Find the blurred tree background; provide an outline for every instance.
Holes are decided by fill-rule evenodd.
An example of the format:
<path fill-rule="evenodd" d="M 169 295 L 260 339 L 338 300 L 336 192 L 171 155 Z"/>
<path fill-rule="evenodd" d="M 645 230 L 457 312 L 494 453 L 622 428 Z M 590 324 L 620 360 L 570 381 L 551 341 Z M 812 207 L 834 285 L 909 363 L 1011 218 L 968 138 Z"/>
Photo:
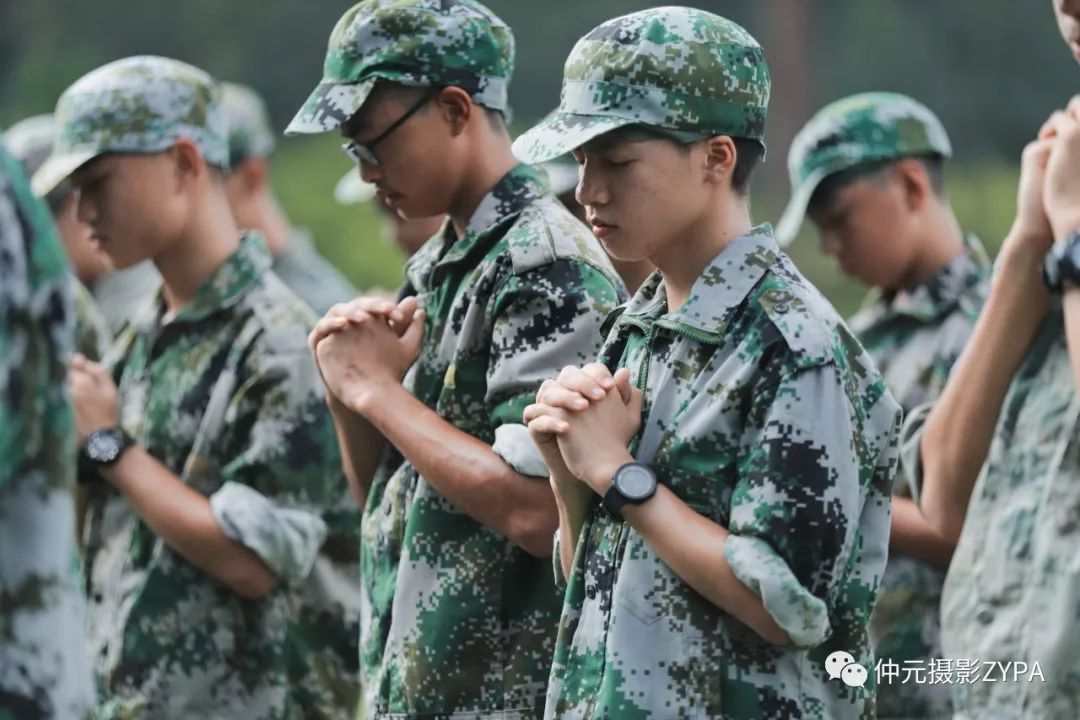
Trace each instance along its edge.
<path fill-rule="evenodd" d="M 758 221 L 775 221 L 789 192 L 784 162 L 791 137 L 818 106 L 846 94 L 878 88 L 908 93 L 938 112 L 953 139 L 955 158 L 947 173 L 950 195 L 963 225 L 996 249 L 1014 213 L 1017 164 L 1020 151 L 1048 115 L 1077 91 L 1078 69 L 1058 35 L 1049 2 L 902 0 L 718 0 L 687 3 L 724 15 L 744 25 L 764 45 L 774 80 L 768 130 L 769 160 L 754 184 L 754 215 Z M 325 0 L 143 0 L 0 0 L 0 128 L 31 114 L 50 111 L 60 91 L 88 70 L 125 55 L 149 53 L 171 56 L 199 65 L 218 77 L 251 84 L 265 95 L 278 127 L 284 127 L 321 75 L 321 62 L 330 28 L 350 3 Z M 311 228 L 321 251 L 361 286 L 395 286 L 400 278 L 401 257 L 381 237 L 373 208 L 340 206 L 332 200 L 333 185 L 350 167 L 335 136 L 280 139 L 273 172 L 280 196 L 295 223 Z M 523 2 L 519 0 L 488 0 L 487 4 L 517 31 L 517 68 L 511 94 L 517 131 L 557 105 L 562 63 L 576 39 L 603 20 L 651 5 L 631 0 Z M 831 261 L 818 255 L 813 230 L 807 228 L 792 252 L 800 265 L 846 314 L 855 308 L 864 290 L 838 274 Z"/>

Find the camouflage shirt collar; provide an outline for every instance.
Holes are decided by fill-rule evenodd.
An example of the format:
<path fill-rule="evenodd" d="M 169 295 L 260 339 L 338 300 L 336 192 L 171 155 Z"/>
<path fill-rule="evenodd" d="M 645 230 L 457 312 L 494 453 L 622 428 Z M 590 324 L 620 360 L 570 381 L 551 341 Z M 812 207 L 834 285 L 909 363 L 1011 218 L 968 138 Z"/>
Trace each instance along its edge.
<path fill-rule="evenodd" d="M 528 165 L 519 164 L 504 176 L 483 198 L 469 220 L 462 238 L 455 240 L 440 262 L 453 262 L 463 258 L 485 237 L 505 221 L 516 216 L 528 205 L 550 191 L 546 182 L 538 170 Z M 445 237 L 453 239 L 453 226 L 448 224 Z"/>
<path fill-rule="evenodd" d="M 195 293 L 191 300 L 182 307 L 170 323 L 194 323 L 233 305 L 242 299 L 271 266 L 272 259 L 262 236 L 255 231 L 244 231 L 239 248 L 217 268 Z M 165 305 L 162 287 L 155 295 L 152 302 L 147 305 L 134 323 L 140 331 L 149 331 L 161 321 Z"/>
<path fill-rule="evenodd" d="M 925 283 L 910 291 L 886 292 L 872 291 L 863 305 L 865 312 L 874 316 L 874 321 L 878 322 L 893 317 L 906 317 L 925 322 L 932 322 L 953 309 L 965 293 L 980 282 L 989 273 L 990 263 L 986 252 L 977 236 L 969 233 L 964 238 L 965 250 L 943 267 Z"/>
<path fill-rule="evenodd" d="M 747 233 L 735 239 L 712 260 L 695 282 L 687 300 L 676 312 L 668 313 L 664 283 L 660 273 L 656 272 L 647 280 L 627 306 L 624 315 L 628 320 L 655 320 L 658 325 L 689 333 L 703 342 L 720 343 L 733 311 L 742 304 L 780 254 L 771 226 L 766 223 L 754 227 Z"/>

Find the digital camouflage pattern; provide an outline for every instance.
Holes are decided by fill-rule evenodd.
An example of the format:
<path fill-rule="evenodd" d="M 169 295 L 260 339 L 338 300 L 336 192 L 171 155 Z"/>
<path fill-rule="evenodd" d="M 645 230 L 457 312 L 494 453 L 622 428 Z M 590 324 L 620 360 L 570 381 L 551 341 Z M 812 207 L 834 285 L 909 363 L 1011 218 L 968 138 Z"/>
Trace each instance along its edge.
<path fill-rule="evenodd" d="M 319 315 L 323 315 L 335 304 L 348 301 L 357 296 L 358 292 L 352 284 L 317 251 L 308 232 L 295 227 L 283 251 L 274 256 L 272 268 L 275 274 Z"/>
<path fill-rule="evenodd" d="M 0 146 L 0 318 L 0 499 L 0 720 L 43 718 L 62 720 L 85 717 L 93 705 L 93 691 L 87 659 L 77 639 L 83 632 L 84 602 L 78 584 L 74 531 L 75 427 L 66 384 L 68 359 L 74 342 L 70 283 L 64 256 L 45 207 L 32 194 L 27 180 L 15 159 Z"/>
<path fill-rule="evenodd" d="M 792 196 L 777 226 L 777 236 L 782 246 L 789 244 L 799 232 L 808 204 L 821 181 L 829 175 L 855 167 L 907 156 L 932 155 L 948 158 L 952 155 L 951 143 L 941 121 L 926 107 L 908 96 L 885 92 L 868 92 L 840 99 L 822 108 L 800 131 L 793 140 L 789 150 L 788 165 Z"/>
<path fill-rule="evenodd" d="M 866 627 L 886 560 L 891 486 L 896 467 L 900 411 L 864 350 L 825 300 L 780 251 L 767 224 L 731 242 L 703 271 L 682 308 L 668 313 L 662 276 L 655 272 L 620 314 L 613 315 L 600 359 L 612 370 L 629 367 L 634 384 L 645 393 L 642 429 L 629 448 L 637 461 L 651 465 L 660 481 L 692 509 L 729 530 L 724 556 L 739 580 L 762 598 L 766 609 L 792 639 L 792 646 L 772 645 L 687 586 L 626 521 L 612 518 L 595 502 L 581 532 L 563 610 L 545 717 L 550 718 L 690 719 L 867 718 L 874 717 L 874 664 Z M 866 686 L 856 689 L 829 677 L 824 660 L 841 649 L 870 671 Z"/>
<path fill-rule="evenodd" d="M 42 197 L 82 165 L 97 156 L 109 152 L 134 153 L 157 153 L 168 149 L 182 136 L 196 143 L 207 163 L 223 168 L 228 166 L 227 120 L 221 100 L 221 90 L 215 81 L 200 69 L 179 61 L 155 56 L 136 56 L 115 61 L 88 73 L 71 85 L 59 98 L 55 113 L 57 134 L 51 155 L 33 176 L 33 188 Z"/>
<path fill-rule="evenodd" d="M 938 271 L 931 279 L 913 290 L 890 293 L 872 292 L 862 308 L 848 323 L 873 360 L 905 414 L 940 395 L 954 363 L 966 345 L 989 290 L 990 264 L 978 238 L 970 235 L 965 238 L 966 251 Z M 889 557 L 870 623 L 870 639 L 877 659 L 929 668 L 931 659 L 943 658 L 940 642 L 940 601 L 945 572 L 917 559 L 893 553 Z M 879 718 L 951 718 L 952 712 L 948 685 L 885 680 L 877 689 L 877 709 Z M 908 480 L 901 468 L 893 482 L 892 494 L 911 498 Z"/>
<path fill-rule="evenodd" d="M 43 114 L 24 119 L 3 133 L 3 142 L 13 157 L 19 161 L 27 175 L 32 175 L 50 155 L 56 130 L 55 120 L 51 114 Z M 75 323 L 75 350 L 93 361 L 100 360 L 108 346 L 111 336 L 104 318 L 98 310 L 90 291 L 72 274 L 73 304 Z M 67 188 L 57 187 L 52 194 L 63 192 L 66 197 Z"/>
<path fill-rule="evenodd" d="M 222 89 L 222 102 L 226 112 L 228 132 L 229 165 L 232 169 L 248 158 L 267 158 L 273 153 L 276 135 L 264 100 L 253 88 L 236 83 L 224 82 L 220 84 Z"/>
<path fill-rule="evenodd" d="M 368 718 L 539 718 L 559 619 L 559 598 L 547 564 L 471 518 L 439 495 L 401 454 L 388 447 L 379 464 L 364 511 L 362 580 L 364 589 L 361 659 Z M 568 364 L 580 365 L 593 359 L 601 343 L 600 327 L 605 316 L 625 298 L 622 285 L 596 240 L 547 190 L 536 170 L 518 165 L 484 197 L 459 239 L 449 223 L 408 262 L 402 296 L 416 295 L 428 312 L 421 354 L 403 382 L 406 388 L 455 427 L 487 443 L 517 471 L 546 483 L 547 471 L 520 418 L 542 382 Z"/>
<path fill-rule="evenodd" d="M 1046 318 L 1007 390 L 984 466 L 972 492 L 963 528 L 942 591 L 942 646 L 945 657 L 974 661 L 980 681 L 950 685 L 957 719 L 986 718 L 1072 720 L 1080 704 L 1080 629 L 1075 620 L 1080 597 L 1080 574 L 1076 508 L 1080 506 L 1080 444 L 1077 433 L 1080 408 L 1067 346 L 1063 311 L 1055 306 Z M 916 493 L 921 483 L 919 446 L 930 406 L 925 405 L 914 411 L 903 427 L 903 461 Z M 1011 667 L 1007 683 L 1000 681 L 1001 670 L 990 672 L 984 663 L 1027 663 L 1027 670 L 1014 682 Z M 1036 662 L 1042 676 L 1029 679 Z"/>
<path fill-rule="evenodd" d="M 477 104 L 499 111 L 508 111 L 508 88 L 514 65 L 514 37 L 509 27 L 486 7 L 472 0 L 365 0 L 349 9 L 339 20 L 331 33 L 324 64 L 323 78 L 287 128 L 286 133 L 320 133 L 336 129 L 359 110 L 379 80 L 410 86 L 455 86 L 467 91 Z"/>
<path fill-rule="evenodd" d="M 636 123 L 664 129 L 753 139 L 764 145 L 765 118 L 770 89 L 770 79 L 762 48 L 746 30 L 734 22 L 705 11 L 682 7 L 664 7 L 645 10 L 607 21 L 580 39 L 566 61 L 559 109 L 514 142 L 514 153 L 525 162 L 536 163 L 556 158 L 611 130 Z"/>
<path fill-rule="evenodd" d="M 262 600 L 246 600 L 184 560 L 145 524 L 119 492 L 105 482 L 92 485 L 84 538 L 89 610 L 88 635 L 102 697 L 99 718 L 340 718 L 353 713 L 357 701 L 356 660 L 358 514 L 347 490 L 319 376 L 306 346 L 306 335 L 316 318 L 269 270 L 270 258 L 260 237 L 247 234 L 240 247 L 170 320 L 160 292 L 121 333 L 106 359 L 121 396 L 120 422 L 137 443 L 195 490 L 206 496 L 224 533 L 256 553 L 278 577 L 278 586 Z"/>

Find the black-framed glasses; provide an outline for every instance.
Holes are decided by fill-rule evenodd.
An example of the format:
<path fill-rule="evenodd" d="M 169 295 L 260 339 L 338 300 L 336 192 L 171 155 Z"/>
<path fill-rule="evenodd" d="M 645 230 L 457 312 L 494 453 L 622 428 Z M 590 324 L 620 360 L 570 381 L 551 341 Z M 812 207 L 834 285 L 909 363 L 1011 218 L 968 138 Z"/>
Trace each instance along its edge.
<path fill-rule="evenodd" d="M 358 163 L 364 163 L 371 166 L 379 166 L 380 162 L 374 151 L 375 147 L 385 140 L 428 102 L 438 94 L 441 88 L 431 88 L 421 99 L 385 130 L 369 142 L 364 144 L 351 140 L 343 144 L 342 149 L 353 160 Z"/>

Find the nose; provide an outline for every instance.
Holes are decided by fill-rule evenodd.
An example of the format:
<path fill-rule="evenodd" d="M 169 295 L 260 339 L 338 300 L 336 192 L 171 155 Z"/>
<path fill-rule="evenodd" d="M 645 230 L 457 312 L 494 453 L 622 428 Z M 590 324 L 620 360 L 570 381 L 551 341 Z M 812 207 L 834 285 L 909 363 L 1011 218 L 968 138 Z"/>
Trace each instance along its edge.
<path fill-rule="evenodd" d="M 384 178 L 384 174 L 380 166 L 370 164 L 361 160 L 358 164 L 358 170 L 361 178 L 365 183 L 373 184 Z"/>
<path fill-rule="evenodd" d="M 586 162 L 579 166 L 579 181 L 575 191 L 575 197 L 582 206 L 601 206 L 606 204 L 610 201 L 609 193 L 606 186 L 598 176 L 597 172 Z"/>

